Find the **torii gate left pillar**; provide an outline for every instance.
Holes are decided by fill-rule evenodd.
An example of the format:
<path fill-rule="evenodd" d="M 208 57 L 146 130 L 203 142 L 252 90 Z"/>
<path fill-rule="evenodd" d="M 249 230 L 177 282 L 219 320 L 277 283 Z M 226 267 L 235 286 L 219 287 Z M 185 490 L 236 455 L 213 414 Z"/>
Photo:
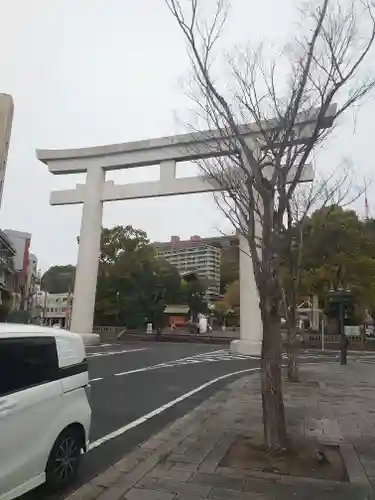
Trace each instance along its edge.
<path fill-rule="evenodd" d="M 222 131 L 208 131 L 197 134 L 188 134 L 138 142 L 71 150 L 37 150 L 37 158 L 47 164 L 50 172 L 57 175 L 81 173 L 86 173 L 86 183 L 73 189 L 51 192 L 50 205 L 83 204 L 80 238 L 71 323 L 71 330 L 81 334 L 92 333 L 101 236 L 103 202 L 220 191 L 223 187 L 201 176 L 182 178 L 176 178 L 176 162 L 191 161 L 204 158 L 237 154 L 236 143 L 231 138 L 222 135 Z M 252 262 L 246 238 L 240 236 L 240 299 L 241 311 L 240 340 L 232 342 L 232 351 L 260 356 L 262 339 L 262 325 L 259 306 L 258 294 L 255 284 Z M 140 167 L 143 166 L 160 166 L 160 180 L 123 185 L 115 185 L 113 181 L 105 181 L 105 171 Z M 260 133 L 256 125 L 245 125 L 239 128 L 249 145 L 254 143 L 254 138 Z M 299 130 L 303 136 L 314 122 L 314 117 L 307 117 L 298 124 Z M 312 181 L 312 170 L 306 167 L 300 181 Z M 270 122 L 269 129 L 276 124 Z"/>
<path fill-rule="evenodd" d="M 72 313 L 71 320 L 71 331 L 79 333 L 92 333 L 99 260 L 101 239 L 103 207 L 102 194 L 105 181 L 105 171 L 99 166 L 95 166 L 87 171 L 86 183 L 83 195 L 83 204 L 79 244 L 78 257 L 76 271 Z"/>

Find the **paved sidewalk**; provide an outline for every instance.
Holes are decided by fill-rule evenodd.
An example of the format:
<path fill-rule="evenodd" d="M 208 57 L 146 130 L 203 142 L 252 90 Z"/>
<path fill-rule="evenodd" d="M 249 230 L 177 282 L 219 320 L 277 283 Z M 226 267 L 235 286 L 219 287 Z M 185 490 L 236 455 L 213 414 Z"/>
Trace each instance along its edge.
<path fill-rule="evenodd" d="M 204 498 L 222 500 L 362 500 L 375 498 L 372 489 L 375 485 L 375 392 L 374 365 L 354 363 L 343 368 L 335 363 L 304 365 L 301 371 L 301 384 L 285 384 L 284 397 L 290 434 L 312 436 L 326 442 L 338 442 L 346 465 L 350 483 L 346 483 L 288 476 L 223 467 L 221 461 L 237 436 L 258 435 L 261 431 L 261 422 L 259 384 L 259 372 L 236 381 L 139 447 L 107 471 L 70 496 L 68 500 L 197 500 Z"/>

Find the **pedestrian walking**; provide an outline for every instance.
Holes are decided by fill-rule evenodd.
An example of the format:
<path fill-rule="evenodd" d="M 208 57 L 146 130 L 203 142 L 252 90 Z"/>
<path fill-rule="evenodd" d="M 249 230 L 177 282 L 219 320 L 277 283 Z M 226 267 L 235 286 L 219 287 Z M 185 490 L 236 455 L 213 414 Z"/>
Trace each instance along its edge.
<path fill-rule="evenodd" d="M 160 341 L 161 339 L 161 329 L 162 328 L 158 327 L 156 329 L 156 341 Z"/>

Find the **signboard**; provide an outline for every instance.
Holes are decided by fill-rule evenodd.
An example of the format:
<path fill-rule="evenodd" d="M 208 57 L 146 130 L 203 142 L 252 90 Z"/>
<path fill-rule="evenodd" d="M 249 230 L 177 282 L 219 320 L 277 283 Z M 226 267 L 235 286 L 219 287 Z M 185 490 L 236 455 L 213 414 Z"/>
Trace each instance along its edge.
<path fill-rule="evenodd" d="M 208 326 L 208 322 L 206 317 L 202 315 L 199 315 L 199 332 L 202 333 L 206 333 L 207 331 Z"/>
<path fill-rule="evenodd" d="M 360 336 L 361 334 L 361 326 L 357 325 L 351 326 L 346 326 L 348 325 L 344 326 L 344 332 L 346 336 Z"/>

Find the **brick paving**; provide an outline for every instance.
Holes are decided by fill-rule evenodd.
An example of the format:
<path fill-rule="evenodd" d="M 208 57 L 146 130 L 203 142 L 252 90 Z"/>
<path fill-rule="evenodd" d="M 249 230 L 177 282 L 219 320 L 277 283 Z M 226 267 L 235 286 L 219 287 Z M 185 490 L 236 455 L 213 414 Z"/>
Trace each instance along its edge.
<path fill-rule="evenodd" d="M 183 417 L 140 446 L 107 471 L 76 492 L 69 496 L 67 500 L 200 500 L 206 498 L 220 500 L 367 500 L 375 498 L 372 488 L 375 484 L 375 364 L 363 363 L 353 363 L 343 367 L 336 363 L 304 365 L 301 371 L 301 382 L 297 384 L 284 383 L 284 398 L 290 435 L 314 437 L 323 442 L 338 443 L 346 465 L 350 483 L 345 483 L 289 476 L 223 467 L 221 461 L 237 436 L 259 435 L 261 431 L 261 411 L 258 373 L 239 379 Z"/>

